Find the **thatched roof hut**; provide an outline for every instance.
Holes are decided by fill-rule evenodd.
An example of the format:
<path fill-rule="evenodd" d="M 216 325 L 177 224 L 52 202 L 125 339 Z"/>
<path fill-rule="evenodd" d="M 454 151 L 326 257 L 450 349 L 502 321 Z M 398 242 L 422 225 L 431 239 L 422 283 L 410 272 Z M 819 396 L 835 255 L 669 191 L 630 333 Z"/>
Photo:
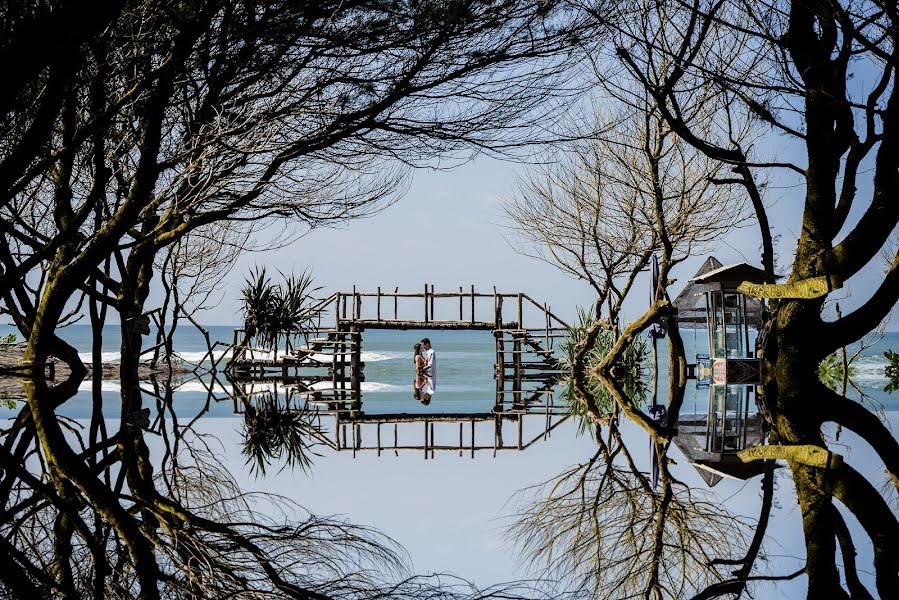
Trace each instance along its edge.
<path fill-rule="evenodd" d="M 743 262 L 724 266 L 714 257 L 709 257 L 672 303 L 678 311 L 678 323 L 681 328 L 694 329 L 707 327 L 707 304 L 705 292 L 722 287 L 732 289 L 745 280 L 755 283 L 764 281 L 764 271 Z M 758 329 L 761 325 L 764 304 L 761 299 L 746 296 L 747 321 L 749 325 Z"/>

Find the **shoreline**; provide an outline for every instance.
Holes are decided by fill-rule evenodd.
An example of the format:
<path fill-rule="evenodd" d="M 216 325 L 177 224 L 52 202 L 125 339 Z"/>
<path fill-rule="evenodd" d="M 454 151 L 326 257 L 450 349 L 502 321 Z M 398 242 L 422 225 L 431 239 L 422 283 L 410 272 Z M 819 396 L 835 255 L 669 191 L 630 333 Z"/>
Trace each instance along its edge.
<path fill-rule="evenodd" d="M 0 347 L 0 397 L 9 398 L 19 398 L 24 397 L 24 387 L 21 376 L 18 370 L 21 364 L 24 353 L 24 344 Z M 147 363 L 141 363 L 138 370 L 138 379 L 143 380 L 159 377 L 179 376 L 191 373 L 192 370 L 176 364 L 170 368 L 166 363 L 152 367 Z M 102 381 L 119 380 L 119 362 L 102 362 L 100 368 Z M 52 359 L 47 363 L 53 365 L 54 375 L 51 380 L 60 382 L 66 380 L 70 373 L 69 367 L 57 359 Z M 87 370 L 85 380 L 89 380 L 93 372 L 93 363 L 85 363 Z"/>

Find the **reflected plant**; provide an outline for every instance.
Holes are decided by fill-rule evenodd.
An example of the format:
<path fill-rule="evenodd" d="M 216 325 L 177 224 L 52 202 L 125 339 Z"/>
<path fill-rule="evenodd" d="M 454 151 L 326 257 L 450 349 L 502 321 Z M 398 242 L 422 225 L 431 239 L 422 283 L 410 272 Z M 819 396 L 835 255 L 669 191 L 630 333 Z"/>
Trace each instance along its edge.
<path fill-rule="evenodd" d="M 892 393 L 899 389 L 899 353 L 896 353 L 891 350 L 887 350 L 884 355 L 888 362 L 885 368 L 885 375 L 888 380 L 888 384 L 884 387 L 884 391 L 888 393 Z"/>
<path fill-rule="evenodd" d="M 568 328 L 568 337 L 561 343 L 562 357 L 560 361 L 563 371 L 567 374 L 562 396 L 569 407 L 571 414 L 577 417 L 579 433 L 592 432 L 591 421 L 587 416 L 587 407 L 576 397 L 572 375 L 575 347 L 585 339 L 588 329 L 596 320 L 592 310 L 579 309 L 575 324 Z M 644 379 L 644 364 L 650 351 L 645 338 L 637 336 L 625 349 L 621 357 L 612 368 L 628 396 L 639 403 L 646 398 L 646 387 Z M 585 363 L 587 371 L 596 366 L 610 351 L 615 341 L 613 332 L 603 329 L 599 333 L 593 346 L 588 352 Z M 593 397 L 599 410 L 610 415 L 614 407 L 614 399 L 605 386 L 593 377 L 586 380 L 586 389 Z"/>
<path fill-rule="evenodd" d="M 245 281 L 243 292 L 244 327 L 248 341 L 253 338 L 260 347 L 272 349 L 278 345 L 281 337 L 291 332 L 300 332 L 314 326 L 317 315 L 311 308 L 314 299 L 313 294 L 322 288 L 314 286 L 310 271 L 305 271 L 298 276 L 292 274 L 285 277 L 283 283 L 273 283 L 263 267 L 255 269 Z"/>
<path fill-rule="evenodd" d="M 311 436 L 322 433 L 317 413 L 303 408 L 296 408 L 288 404 L 282 407 L 273 394 L 266 394 L 252 404 L 247 403 L 245 408 L 243 438 L 243 453 L 252 472 L 264 476 L 268 465 L 274 462 L 284 461 L 281 470 L 287 467 L 294 468 L 299 467 L 304 473 L 312 466 L 312 456 L 317 456 L 313 449 L 316 443 Z"/>
<path fill-rule="evenodd" d="M 837 390 L 841 387 L 844 376 L 844 368 L 842 360 L 838 353 L 832 353 L 825 358 L 818 366 L 818 376 L 823 383 L 833 390 Z M 852 378 L 855 373 L 855 369 L 850 363 L 847 370 L 848 378 Z"/>
<path fill-rule="evenodd" d="M 0 406 L 13 411 L 16 407 L 18 402 L 22 397 L 19 395 L 13 395 L 2 393 L 0 396 Z"/>

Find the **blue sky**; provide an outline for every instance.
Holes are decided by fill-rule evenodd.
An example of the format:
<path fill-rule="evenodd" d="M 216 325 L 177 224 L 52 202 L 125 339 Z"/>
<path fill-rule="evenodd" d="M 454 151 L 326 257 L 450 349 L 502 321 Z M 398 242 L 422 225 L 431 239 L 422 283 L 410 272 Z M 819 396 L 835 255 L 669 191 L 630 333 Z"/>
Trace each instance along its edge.
<path fill-rule="evenodd" d="M 211 324 L 233 324 L 240 319 L 240 289 L 244 277 L 255 264 L 287 272 L 311 267 L 324 292 L 357 289 L 374 291 L 380 285 L 384 291 L 399 286 L 401 291 L 421 291 L 425 283 L 433 283 L 437 289 L 453 290 L 473 284 L 480 290 L 525 291 L 537 300 L 548 303 L 561 318 L 573 318 L 577 307 L 590 306 L 594 299 L 590 287 L 541 262 L 519 255 L 504 237 L 507 233 L 501 226 L 501 200 L 513 191 L 517 176 L 526 171 L 528 166 L 481 156 L 451 171 L 416 169 L 408 192 L 395 204 L 373 218 L 353 221 L 341 228 L 315 230 L 286 247 L 246 253 L 223 282 L 221 304 L 203 314 L 202 321 Z M 800 230 L 803 190 L 793 179 L 772 180 L 766 194 L 772 228 L 778 237 L 779 272 L 787 272 L 794 246 Z M 710 253 L 724 263 L 743 262 L 760 265 L 759 239 L 753 222 L 748 227 L 731 232 L 715 249 L 684 262 L 673 275 L 679 280 L 671 289 L 676 293 Z M 882 269 L 878 263 L 854 278 L 838 293 L 844 313 L 860 303 L 872 292 Z M 646 283 L 640 280 L 625 311 L 625 318 L 634 318 L 646 307 Z M 855 217 L 864 207 L 856 206 Z M 891 322 L 889 330 L 899 327 Z M 780 155 L 790 155 L 786 148 Z"/>

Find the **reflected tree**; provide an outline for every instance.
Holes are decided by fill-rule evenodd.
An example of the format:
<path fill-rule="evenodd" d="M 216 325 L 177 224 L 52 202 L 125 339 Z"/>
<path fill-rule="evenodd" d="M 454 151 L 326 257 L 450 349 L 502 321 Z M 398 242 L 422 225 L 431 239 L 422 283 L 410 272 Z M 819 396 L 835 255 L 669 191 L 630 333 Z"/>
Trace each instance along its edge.
<path fill-rule="evenodd" d="M 734 516 L 712 495 L 691 488 L 673 477 L 668 467 L 667 444 L 657 450 L 660 463 L 658 486 L 654 486 L 649 476 L 638 469 L 629 449 L 624 443 L 616 422 L 612 420 L 605 428 L 597 426 L 596 437 L 599 449 L 589 460 L 537 487 L 520 492 L 522 498 L 538 498 L 524 505 L 511 531 L 520 552 L 533 568 L 545 576 L 562 579 L 584 596 L 626 598 L 688 598 L 705 590 L 723 586 L 729 578 L 724 565 L 741 563 L 736 558 L 747 544 L 749 525 Z"/>
<path fill-rule="evenodd" d="M 266 392 L 244 401 L 243 452 L 247 462 L 257 473 L 264 475 L 266 467 L 273 462 L 282 463 L 282 468 L 291 467 L 299 467 L 304 473 L 311 467 L 317 441 L 313 438 L 322 436 L 322 430 L 317 412 L 306 406 L 295 407 L 289 399 L 285 403 L 280 402 L 277 393 Z"/>

